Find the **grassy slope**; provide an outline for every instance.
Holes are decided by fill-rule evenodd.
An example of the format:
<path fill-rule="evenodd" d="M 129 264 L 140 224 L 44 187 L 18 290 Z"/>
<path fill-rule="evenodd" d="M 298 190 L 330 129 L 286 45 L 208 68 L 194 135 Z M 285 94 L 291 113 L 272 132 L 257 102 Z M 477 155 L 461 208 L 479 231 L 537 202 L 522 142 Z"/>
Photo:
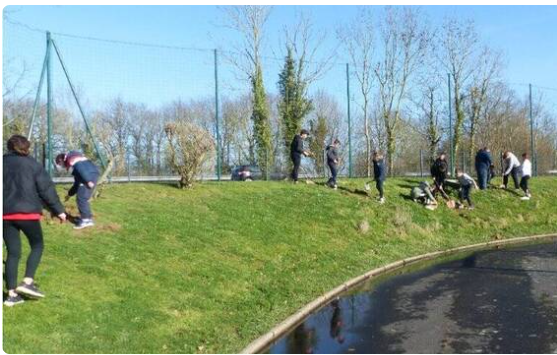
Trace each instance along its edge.
<path fill-rule="evenodd" d="M 230 183 L 205 183 L 190 191 L 180 191 L 170 186 L 158 185 L 119 185 L 106 188 L 102 198 L 93 203 L 99 227 L 91 230 L 74 231 L 67 225 L 49 225 L 45 227 L 46 249 L 37 279 L 48 298 L 10 309 L 4 308 L 4 351 L 11 353 L 41 353 L 106 352 L 110 353 L 177 352 L 235 352 L 309 301 L 342 282 L 381 264 L 429 251 L 489 240 L 497 236 L 512 237 L 557 231 L 557 178 L 539 178 L 532 181 L 534 200 L 521 202 L 514 194 L 500 190 L 473 193 L 478 208 L 473 211 L 455 211 L 442 207 L 435 211 L 429 211 L 404 198 L 412 185 L 411 180 L 393 179 L 386 183 L 387 204 L 380 206 L 373 200 L 348 191 L 333 191 L 317 185 L 293 185 L 282 182 Z M 370 231 L 364 236 L 355 227 L 364 219 L 370 223 Z M 342 183 L 352 190 L 363 185 L 363 179 Z"/>

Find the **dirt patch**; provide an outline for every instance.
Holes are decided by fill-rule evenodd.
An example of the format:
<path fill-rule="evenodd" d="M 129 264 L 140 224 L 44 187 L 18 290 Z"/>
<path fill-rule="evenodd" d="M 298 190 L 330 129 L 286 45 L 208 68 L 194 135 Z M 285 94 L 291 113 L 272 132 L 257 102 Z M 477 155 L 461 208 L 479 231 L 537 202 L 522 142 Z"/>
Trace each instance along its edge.
<path fill-rule="evenodd" d="M 121 225 L 117 223 L 99 223 L 95 222 L 95 226 L 82 229 L 78 230 L 74 230 L 75 234 L 81 236 L 89 236 L 91 237 L 99 233 L 106 234 L 114 234 L 118 232 L 122 229 Z"/>

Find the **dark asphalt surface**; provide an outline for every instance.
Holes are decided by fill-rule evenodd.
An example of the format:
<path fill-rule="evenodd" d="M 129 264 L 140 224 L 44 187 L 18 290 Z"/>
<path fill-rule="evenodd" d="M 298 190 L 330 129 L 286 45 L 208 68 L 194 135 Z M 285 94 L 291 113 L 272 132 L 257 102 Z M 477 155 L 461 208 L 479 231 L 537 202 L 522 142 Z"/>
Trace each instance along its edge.
<path fill-rule="evenodd" d="M 440 263 L 379 280 L 340 298 L 313 315 L 269 349 L 270 353 L 557 353 L 557 240 L 545 244 L 517 246 L 477 252 L 461 258 Z"/>

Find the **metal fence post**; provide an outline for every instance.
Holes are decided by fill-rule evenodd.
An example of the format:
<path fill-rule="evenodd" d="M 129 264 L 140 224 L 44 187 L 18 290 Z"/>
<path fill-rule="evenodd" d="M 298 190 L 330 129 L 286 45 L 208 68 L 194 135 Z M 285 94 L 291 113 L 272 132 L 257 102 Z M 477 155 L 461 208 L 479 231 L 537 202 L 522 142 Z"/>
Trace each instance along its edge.
<path fill-rule="evenodd" d="M 448 80 L 448 100 L 449 122 L 449 127 L 450 139 L 449 137 L 450 143 L 450 149 L 450 162 L 449 167 L 451 176 L 452 175 L 454 175 L 454 160 L 453 139 L 452 118 L 452 105 L 451 84 L 451 74 L 449 73 L 447 74 Z"/>
<path fill-rule="evenodd" d="M 221 156 L 221 142 L 219 122 L 220 118 L 219 117 L 219 99 L 218 76 L 218 58 L 217 49 L 214 49 L 214 68 L 215 90 L 215 117 L 216 125 L 217 147 L 217 180 L 220 181 L 221 179 L 221 171 L 222 167 Z"/>
<path fill-rule="evenodd" d="M 529 84 L 529 108 L 530 130 L 530 155 L 532 159 L 532 164 L 534 168 L 532 172 L 535 177 L 537 174 L 537 157 L 535 153 L 534 130 L 533 113 L 532 90 L 532 84 Z"/>
<path fill-rule="evenodd" d="M 47 48 L 46 49 L 47 91 L 47 151 L 46 158 L 45 167 L 49 175 L 52 176 L 52 168 L 51 164 L 52 160 L 52 79 L 51 56 L 51 51 L 52 43 L 51 38 L 51 34 L 48 30 L 46 33 Z"/>
<path fill-rule="evenodd" d="M 423 152 L 421 148 L 419 152 L 420 154 L 420 177 L 423 178 Z"/>
<path fill-rule="evenodd" d="M 44 59 L 39 82 L 35 99 L 33 107 L 33 109 L 31 117 L 31 121 L 29 127 L 27 138 L 31 141 L 32 139 L 33 128 L 38 107 L 40 101 L 40 97 L 42 90 L 47 64 L 48 53 L 46 53 Z"/>
<path fill-rule="evenodd" d="M 349 67 L 349 63 L 347 63 L 346 66 L 346 72 L 347 94 L 347 110 L 348 132 L 348 147 L 349 151 L 348 155 L 349 165 L 349 177 L 353 177 L 352 159 L 352 155 L 351 132 L 351 119 L 350 100 L 351 102 L 350 95 L 350 80 Z"/>
<path fill-rule="evenodd" d="M 56 44 L 53 40 L 50 40 L 51 45 L 53 46 L 60 63 L 61 67 L 69 85 L 70 89 L 75 100 L 80 113 L 85 124 L 86 129 L 91 139 L 96 153 L 104 170 L 107 166 L 105 160 L 99 149 L 86 117 L 80 101 L 79 100 L 76 91 L 64 62 L 61 54 Z"/>

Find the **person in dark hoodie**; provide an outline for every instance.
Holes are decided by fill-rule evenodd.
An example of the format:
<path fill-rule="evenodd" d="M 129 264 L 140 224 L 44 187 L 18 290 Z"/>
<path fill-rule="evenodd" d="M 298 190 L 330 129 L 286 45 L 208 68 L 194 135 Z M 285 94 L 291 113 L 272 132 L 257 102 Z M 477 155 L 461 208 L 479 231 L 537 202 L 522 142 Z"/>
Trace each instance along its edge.
<path fill-rule="evenodd" d="M 3 156 L 3 237 L 7 250 L 7 257 L 5 267 L 5 277 L 8 291 L 8 295 L 4 302 L 5 306 L 12 306 L 25 302 L 21 295 L 37 298 L 45 297 L 43 293 L 38 289 L 34 282 L 34 278 L 44 249 L 43 234 L 40 222 L 44 205 L 63 223 L 66 219 L 66 214 L 50 177 L 43 167 L 35 160 L 29 156 L 30 143 L 24 136 L 14 135 L 7 142 L 8 153 Z M 29 242 L 31 250 L 26 265 L 25 276 L 22 283 L 17 286 L 18 265 L 21 255 L 21 245 L 20 232 L 24 233 Z"/>
<path fill-rule="evenodd" d="M 431 175 L 434 181 L 434 186 L 433 190 L 434 197 L 438 191 L 440 192 L 444 199 L 448 200 L 449 198 L 444 189 L 445 181 L 447 177 L 449 168 L 448 169 L 448 164 L 446 160 L 446 155 L 443 151 L 434 162 L 431 167 Z"/>
<path fill-rule="evenodd" d="M 80 217 L 73 229 L 81 229 L 94 226 L 89 200 L 92 196 L 93 190 L 97 183 L 100 173 L 96 165 L 79 152 L 75 151 L 71 151 L 66 154 L 59 154 L 56 158 L 56 164 L 65 167 L 68 171 L 71 167 L 74 178 L 74 184 L 68 192 L 66 200 L 70 197 L 76 195 L 77 204 L 80 215 Z"/>
<path fill-rule="evenodd" d="M 331 176 L 328 181 L 327 185 L 332 188 L 337 189 L 337 182 L 336 180 L 338 172 L 339 156 L 338 149 L 340 145 L 340 141 L 336 138 L 331 145 L 326 148 L 327 164 L 330 170 Z"/>
<path fill-rule="evenodd" d="M 295 135 L 295 136 L 291 144 L 291 158 L 293 165 L 293 169 L 291 175 L 292 181 L 296 184 L 298 181 L 299 169 L 301 164 L 301 160 L 302 156 L 309 156 L 309 152 L 304 149 L 304 141 L 309 135 L 309 131 L 302 129 L 299 135 Z"/>
<path fill-rule="evenodd" d="M 486 146 L 478 151 L 475 157 L 475 166 L 477 174 L 478 180 L 479 189 L 483 190 L 487 189 L 490 174 L 491 174 L 490 168 L 493 164 L 491 155 L 489 150 Z"/>
<path fill-rule="evenodd" d="M 384 182 L 386 178 L 386 170 L 383 156 L 381 152 L 374 151 L 372 160 L 373 162 L 374 180 L 376 184 L 376 188 L 379 193 L 379 203 L 382 204 L 385 202 L 384 191 Z M 365 185 L 366 192 L 370 190 L 369 183 Z"/>

